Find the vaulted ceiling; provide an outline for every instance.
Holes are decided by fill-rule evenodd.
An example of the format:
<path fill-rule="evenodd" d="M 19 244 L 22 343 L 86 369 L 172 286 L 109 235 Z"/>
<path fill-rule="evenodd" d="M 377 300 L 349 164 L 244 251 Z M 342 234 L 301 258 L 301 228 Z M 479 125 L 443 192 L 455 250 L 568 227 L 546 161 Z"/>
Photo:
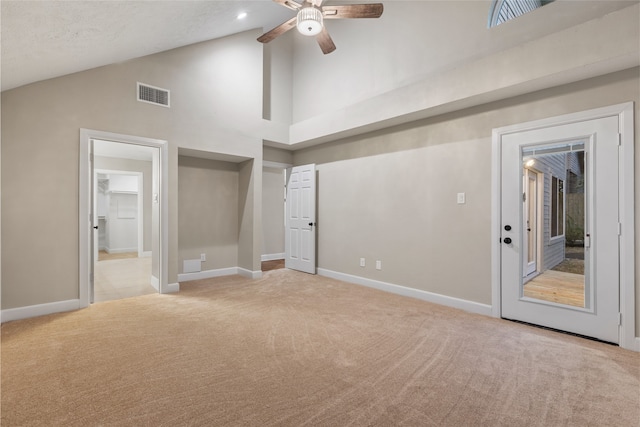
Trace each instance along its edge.
<path fill-rule="evenodd" d="M 1 89 L 6 90 L 30 83 L 151 54 L 256 28 L 268 30 L 292 17 L 292 11 L 269 0 L 247 0 L 224 1 L 217 0 L 123 1 L 100 0 L 50 1 L 1 0 L 0 5 L 1 49 Z M 551 31 L 558 31 L 558 22 L 583 21 L 629 5 L 630 1 L 581 1 L 579 7 L 569 7 L 573 0 L 559 0 L 554 7 L 554 17 L 535 21 L 536 33 L 544 33 L 546 26 Z M 430 0 L 411 1 L 387 0 L 385 4 L 385 16 L 393 5 L 406 12 L 408 5 L 433 6 L 434 13 L 426 13 L 424 6 L 419 9 L 423 27 L 439 27 L 449 18 L 437 15 L 438 3 L 449 3 Z M 489 10 L 491 0 L 477 0 L 470 2 L 456 2 L 463 11 L 472 8 L 478 9 L 478 3 L 484 3 L 482 10 Z M 351 35 L 360 43 L 367 30 L 360 26 L 353 26 Z M 340 1 L 326 0 L 326 4 L 365 3 L 369 1 Z M 438 44 L 446 51 L 449 34 L 444 34 Z M 243 11 L 248 15 L 242 21 L 236 17 Z M 335 43 L 344 47 L 344 37 Z M 521 32 L 530 31 L 525 24 Z M 385 31 L 382 25 L 378 31 Z"/>

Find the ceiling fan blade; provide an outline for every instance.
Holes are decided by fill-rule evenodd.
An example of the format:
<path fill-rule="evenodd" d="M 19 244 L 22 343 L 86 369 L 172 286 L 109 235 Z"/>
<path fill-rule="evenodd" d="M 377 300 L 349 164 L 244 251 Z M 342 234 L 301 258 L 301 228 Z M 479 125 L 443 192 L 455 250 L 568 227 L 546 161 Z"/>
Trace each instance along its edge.
<path fill-rule="evenodd" d="M 295 10 L 299 10 L 302 6 L 303 5 L 297 2 L 298 1 L 290 0 L 272 0 L 275 2 L 290 9 Z"/>
<path fill-rule="evenodd" d="M 383 12 L 383 4 L 379 3 L 373 3 L 371 4 L 341 5 L 337 5 L 325 6 L 322 8 L 324 17 L 326 19 L 335 19 L 358 18 L 379 18 Z"/>
<path fill-rule="evenodd" d="M 258 38 L 257 40 L 262 43 L 267 43 L 271 41 L 277 37 L 283 34 L 296 26 L 296 17 L 294 17 L 289 20 L 269 31 Z"/>
<path fill-rule="evenodd" d="M 316 34 L 316 39 L 321 49 L 324 54 L 328 54 L 334 51 L 336 47 L 327 30 L 323 27 L 322 31 L 317 35 Z"/>

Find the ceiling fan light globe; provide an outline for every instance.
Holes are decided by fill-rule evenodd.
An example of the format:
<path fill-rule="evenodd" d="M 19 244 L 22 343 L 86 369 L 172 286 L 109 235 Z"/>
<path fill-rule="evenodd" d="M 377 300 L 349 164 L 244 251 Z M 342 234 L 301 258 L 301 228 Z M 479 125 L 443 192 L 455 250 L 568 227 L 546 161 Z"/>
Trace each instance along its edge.
<path fill-rule="evenodd" d="M 307 7 L 300 10 L 297 15 L 297 28 L 300 33 L 307 36 L 314 36 L 318 34 L 322 31 L 323 25 L 323 19 L 322 12 L 318 9 L 314 7 Z"/>

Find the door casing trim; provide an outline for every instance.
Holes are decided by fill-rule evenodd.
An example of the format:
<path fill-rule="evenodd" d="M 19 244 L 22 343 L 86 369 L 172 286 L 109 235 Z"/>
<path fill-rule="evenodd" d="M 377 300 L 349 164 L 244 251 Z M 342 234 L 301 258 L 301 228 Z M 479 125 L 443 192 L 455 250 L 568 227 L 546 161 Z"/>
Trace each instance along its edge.
<path fill-rule="evenodd" d="M 79 188 L 79 215 L 78 219 L 79 231 L 79 308 L 89 307 L 90 266 L 91 240 L 90 228 L 88 223 L 92 205 L 90 194 L 91 174 L 92 170 L 90 156 L 90 140 L 97 139 L 159 148 L 159 162 L 160 244 L 159 269 L 160 274 L 159 283 L 160 293 L 173 292 L 177 290 L 175 285 L 168 284 L 168 249 L 169 245 L 168 236 L 168 142 L 163 140 L 134 136 L 81 128 L 80 133 Z"/>
<path fill-rule="evenodd" d="M 609 117 L 617 116 L 619 121 L 620 144 L 619 157 L 619 212 L 622 231 L 620 238 L 620 302 L 621 324 L 619 328 L 619 347 L 640 352 L 640 340 L 635 338 L 635 249 L 634 245 L 635 237 L 634 206 L 635 202 L 634 183 L 634 102 L 628 102 L 610 106 L 493 129 L 492 133 L 491 198 L 492 213 L 491 224 L 491 261 L 492 313 L 493 317 L 501 317 L 501 245 L 500 241 L 501 231 L 501 142 L 504 135 L 520 132 L 546 128 Z"/>

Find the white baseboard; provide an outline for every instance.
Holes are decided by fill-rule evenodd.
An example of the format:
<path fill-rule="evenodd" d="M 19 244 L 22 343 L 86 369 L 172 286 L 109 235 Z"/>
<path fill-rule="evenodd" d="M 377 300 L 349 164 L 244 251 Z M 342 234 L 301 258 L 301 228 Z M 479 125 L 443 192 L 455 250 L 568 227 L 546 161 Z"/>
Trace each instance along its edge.
<path fill-rule="evenodd" d="M 267 261 L 276 260 L 280 260 L 285 258 L 285 253 L 276 253 L 274 254 L 265 254 L 261 255 L 261 261 Z"/>
<path fill-rule="evenodd" d="M 179 292 L 180 290 L 180 284 L 178 283 L 171 283 L 167 285 L 166 292 L 164 293 L 172 293 Z"/>
<path fill-rule="evenodd" d="M 253 271 L 238 267 L 225 268 L 191 273 L 184 273 L 178 274 L 178 282 L 182 282 L 194 280 L 198 280 L 217 277 L 233 275 L 241 275 L 253 279 L 258 279 L 262 277 L 262 271 Z"/>
<path fill-rule="evenodd" d="M 105 248 L 105 252 L 109 254 L 130 253 L 133 252 L 138 253 L 138 248 L 136 247 L 132 247 L 134 248 Z"/>
<path fill-rule="evenodd" d="M 143 251 L 141 257 L 152 257 L 152 251 Z"/>
<path fill-rule="evenodd" d="M 184 273 L 178 274 L 178 282 L 182 282 L 194 280 L 198 280 L 217 277 L 226 276 L 231 275 L 238 274 L 238 267 L 230 267 L 226 268 L 211 270 L 207 270 L 198 272 L 190 273 Z"/>
<path fill-rule="evenodd" d="M 475 302 L 416 289 L 379 281 L 329 270 L 318 267 L 317 272 L 320 275 L 351 283 L 369 287 L 388 292 L 418 299 L 462 310 L 488 316 L 492 316 L 492 310 L 490 305 L 483 304 Z"/>
<path fill-rule="evenodd" d="M 5 309 L 0 312 L 0 322 L 4 323 L 10 321 L 23 319 L 40 316 L 56 313 L 77 310 L 80 308 L 80 299 L 75 299 L 73 300 L 69 300 L 35 305 L 10 309 Z"/>
<path fill-rule="evenodd" d="M 262 271 L 253 271 L 238 267 L 237 270 L 238 270 L 237 274 L 252 279 L 258 279 L 262 278 Z"/>
<path fill-rule="evenodd" d="M 151 278 L 150 282 L 153 287 L 159 292 L 160 290 L 160 286 L 159 279 L 152 275 L 151 274 Z"/>

